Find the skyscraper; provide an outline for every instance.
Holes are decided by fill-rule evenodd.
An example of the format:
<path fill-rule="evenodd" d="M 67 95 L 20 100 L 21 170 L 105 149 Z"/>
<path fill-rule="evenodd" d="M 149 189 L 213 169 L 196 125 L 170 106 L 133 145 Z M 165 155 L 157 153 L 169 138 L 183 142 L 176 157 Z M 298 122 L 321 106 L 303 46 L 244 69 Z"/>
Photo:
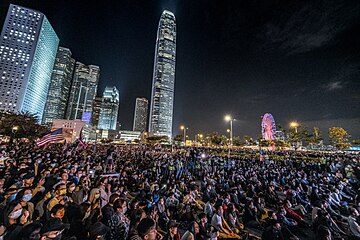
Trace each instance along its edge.
<path fill-rule="evenodd" d="M 171 138 L 172 134 L 173 109 L 174 95 L 175 68 L 176 48 L 176 22 L 174 14 L 172 12 L 165 10 L 161 15 L 158 27 L 156 44 L 154 61 L 152 89 L 149 125 L 149 132 L 150 132 L 156 135 L 165 135 Z"/>
<path fill-rule="evenodd" d="M 59 47 L 56 57 L 51 79 L 50 85 L 45 107 L 43 118 L 43 123 L 47 124 L 52 122 L 55 119 L 64 119 L 71 86 L 72 77 L 75 63 L 75 60 L 71 56 L 71 51 L 67 48 Z"/>
<path fill-rule="evenodd" d="M 100 67 L 93 65 L 86 65 L 80 62 L 76 62 L 75 67 L 69 99 L 66 116 L 66 119 L 72 120 L 76 119 L 80 119 L 89 123 L 91 120 L 91 116 L 92 114 L 94 101 L 96 96 L 97 90 L 100 74 Z"/>
<path fill-rule="evenodd" d="M 93 112 L 91 118 L 91 122 L 92 126 L 93 126 L 97 127 L 99 122 L 100 115 L 102 102 L 102 97 L 98 96 L 96 96 L 94 101 L 93 108 Z"/>
<path fill-rule="evenodd" d="M 133 131 L 137 131 L 141 132 L 146 131 L 147 120 L 148 104 L 148 100 L 145 98 L 136 98 L 135 111 L 134 116 Z"/>
<path fill-rule="evenodd" d="M 100 116 L 98 127 L 99 129 L 110 130 L 116 130 L 117 121 L 119 106 L 119 92 L 115 86 L 113 87 L 106 87 L 103 94 L 101 107 Z"/>
<path fill-rule="evenodd" d="M 0 41 L 0 110 L 14 112 L 29 112 L 35 114 L 40 122 L 42 118 L 48 92 L 53 67 L 59 43 L 59 39 L 45 15 L 37 11 L 16 5 L 10 4 L 1 34 Z"/>

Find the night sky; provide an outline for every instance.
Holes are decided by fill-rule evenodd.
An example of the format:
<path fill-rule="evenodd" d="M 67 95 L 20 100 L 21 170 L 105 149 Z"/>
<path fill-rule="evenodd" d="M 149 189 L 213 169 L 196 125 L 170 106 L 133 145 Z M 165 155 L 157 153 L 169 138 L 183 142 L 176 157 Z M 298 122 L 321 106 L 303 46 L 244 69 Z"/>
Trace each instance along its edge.
<path fill-rule="evenodd" d="M 98 92 L 101 96 L 105 86 L 116 85 L 120 92 L 120 105 L 119 120 L 122 124 L 122 129 L 131 129 L 136 96 L 150 98 L 157 26 L 162 11 L 166 9 L 174 12 L 177 22 L 177 46 L 173 135 L 180 133 L 179 125 L 184 124 L 189 128 L 188 133 L 192 139 L 195 133 L 216 131 L 225 134 L 229 124 L 224 121 L 224 115 L 228 113 L 238 120 L 234 122 L 234 135 L 250 135 L 256 138 L 261 132 L 260 126 L 261 116 L 267 111 L 274 115 L 276 123 L 288 129 L 289 121 L 296 120 L 309 128 L 318 126 L 326 138 L 328 127 L 337 126 L 343 127 L 356 139 L 360 138 L 360 0 L 312 0 L 308 1 L 254 0 L 215 1 L 203 0 L 153 1 L 154 0 L 111 1 L 105 0 L 94 3 L 79 0 L 56 1 L 42 0 L 12 1 L 2 0 L 0 4 L 0 23 L 3 24 L 9 4 L 13 3 L 38 10 L 46 15 L 59 37 L 61 46 L 70 48 L 75 59 L 86 64 L 100 65 L 101 74 Z"/>

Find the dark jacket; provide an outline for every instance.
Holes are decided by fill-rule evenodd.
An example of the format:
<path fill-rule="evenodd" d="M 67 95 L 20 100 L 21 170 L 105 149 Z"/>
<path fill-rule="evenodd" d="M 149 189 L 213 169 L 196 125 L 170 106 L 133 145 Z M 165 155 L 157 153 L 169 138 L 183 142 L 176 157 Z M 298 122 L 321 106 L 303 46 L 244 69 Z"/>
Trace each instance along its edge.
<path fill-rule="evenodd" d="M 281 231 L 276 229 L 271 226 L 267 228 L 263 231 L 262 238 L 262 240 L 284 240 L 284 238 Z"/>

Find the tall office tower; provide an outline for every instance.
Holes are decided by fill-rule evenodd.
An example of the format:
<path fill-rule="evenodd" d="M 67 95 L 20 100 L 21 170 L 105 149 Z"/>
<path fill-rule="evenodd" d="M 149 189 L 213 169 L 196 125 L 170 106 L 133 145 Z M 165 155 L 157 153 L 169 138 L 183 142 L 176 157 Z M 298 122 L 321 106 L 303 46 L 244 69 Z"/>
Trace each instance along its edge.
<path fill-rule="evenodd" d="M 91 125 L 97 127 L 99 122 L 101 108 L 102 102 L 102 97 L 98 96 L 96 96 L 94 101 L 93 108 L 93 113 L 91 117 Z"/>
<path fill-rule="evenodd" d="M 55 59 L 59 43 L 59 39 L 45 15 L 37 11 L 16 5 L 10 4 L 1 34 L 0 41 L 0 110 L 14 112 L 29 112 L 35 115 L 40 122 L 42 118 L 47 96 Z"/>
<path fill-rule="evenodd" d="M 72 54 L 69 48 L 59 47 L 56 57 L 51 79 L 42 122 L 45 124 L 50 124 L 55 119 L 64 119 L 65 115 L 67 102 L 69 97 L 70 90 L 75 61 L 71 56 Z"/>
<path fill-rule="evenodd" d="M 136 98 L 135 111 L 134 116 L 133 131 L 137 131 L 141 132 L 146 131 L 147 120 L 148 104 L 148 100 L 145 98 Z"/>
<path fill-rule="evenodd" d="M 76 119 L 80 119 L 90 124 L 94 101 L 96 96 L 97 90 L 100 74 L 100 67 L 93 65 L 86 65 L 80 62 L 76 62 L 75 67 L 70 94 L 66 115 L 66 119 L 72 120 Z"/>
<path fill-rule="evenodd" d="M 149 131 L 155 135 L 167 135 L 171 140 L 172 134 L 173 108 L 174 96 L 175 67 L 176 45 L 176 23 L 174 14 L 172 12 L 165 10 L 162 14 L 160 19 L 158 28 L 154 61 L 153 76 L 151 102 L 149 124 Z"/>
<path fill-rule="evenodd" d="M 106 87 L 103 94 L 101 107 L 100 116 L 98 127 L 99 129 L 110 130 L 116 130 L 117 121 L 119 106 L 119 92 L 115 86 L 113 87 Z"/>

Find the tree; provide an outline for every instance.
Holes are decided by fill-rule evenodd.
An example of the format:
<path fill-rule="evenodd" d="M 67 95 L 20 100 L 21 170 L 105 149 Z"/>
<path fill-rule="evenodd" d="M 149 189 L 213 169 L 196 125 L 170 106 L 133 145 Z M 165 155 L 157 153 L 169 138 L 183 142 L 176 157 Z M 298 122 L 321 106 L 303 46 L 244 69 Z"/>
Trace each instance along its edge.
<path fill-rule="evenodd" d="M 233 145 L 236 146 L 240 146 L 244 144 L 242 141 L 240 136 L 237 136 L 233 138 Z"/>
<path fill-rule="evenodd" d="M 270 140 L 260 139 L 259 141 L 259 145 L 262 147 L 269 147 L 273 145 L 274 145 L 274 141 Z"/>
<path fill-rule="evenodd" d="M 205 137 L 206 143 L 207 145 L 211 145 L 218 146 L 222 145 L 223 146 L 227 145 L 227 137 L 225 135 L 221 135 L 216 132 L 214 132 L 212 133 L 207 135 L 206 139 Z"/>
<path fill-rule="evenodd" d="M 310 142 L 313 135 L 307 128 L 302 128 L 301 130 L 300 128 L 299 135 L 300 141 L 303 142 L 309 143 Z"/>
<path fill-rule="evenodd" d="M 310 138 L 309 139 L 309 143 L 312 144 L 317 144 L 322 140 L 321 133 L 318 127 L 315 127 L 313 128 L 314 130 Z"/>
<path fill-rule="evenodd" d="M 277 149 L 281 149 L 280 150 L 287 147 L 290 147 L 291 145 L 283 140 L 275 140 L 274 143 Z"/>
<path fill-rule="evenodd" d="M 38 138 L 50 132 L 50 130 L 47 126 L 43 126 L 38 124 L 38 120 L 35 115 L 28 112 L 19 113 L 0 112 L 0 134 L 3 135 L 8 136 L 12 138 L 28 138 L 31 142 Z"/>
<path fill-rule="evenodd" d="M 181 145 L 181 144 L 184 140 L 184 138 L 182 134 L 180 134 L 176 135 L 173 139 L 173 140 L 176 146 L 177 144 L 178 146 Z"/>
<path fill-rule="evenodd" d="M 296 143 L 300 142 L 300 133 L 299 131 L 295 131 L 295 129 L 289 129 L 288 134 L 289 132 L 289 137 L 288 141 L 291 143 Z"/>
<path fill-rule="evenodd" d="M 332 127 L 330 128 L 329 129 L 329 137 L 331 144 L 335 146 L 336 148 L 340 150 L 345 149 L 351 146 L 350 142 L 349 144 L 349 139 L 351 136 L 352 135 L 348 134 L 346 130 L 341 127 Z"/>
<path fill-rule="evenodd" d="M 360 145 L 360 139 L 355 140 L 351 141 L 354 143 L 352 144 Z"/>
<path fill-rule="evenodd" d="M 155 144 L 168 141 L 168 137 L 166 136 L 157 136 L 153 135 L 155 136 L 150 136 L 146 138 L 146 142 L 148 142 L 150 144 Z"/>
<path fill-rule="evenodd" d="M 179 134 L 177 135 L 172 139 L 176 142 L 180 142 L 184 141 L 184 138 L 182 134 Z"/>
<path fill-rule="evenodd" d="M 248 135 L 244 135 L 244 137 L 243 137 L 246 144 L 250 145 L 254 145 L 256 143 L 254 142 L 252 137 Z"/>

